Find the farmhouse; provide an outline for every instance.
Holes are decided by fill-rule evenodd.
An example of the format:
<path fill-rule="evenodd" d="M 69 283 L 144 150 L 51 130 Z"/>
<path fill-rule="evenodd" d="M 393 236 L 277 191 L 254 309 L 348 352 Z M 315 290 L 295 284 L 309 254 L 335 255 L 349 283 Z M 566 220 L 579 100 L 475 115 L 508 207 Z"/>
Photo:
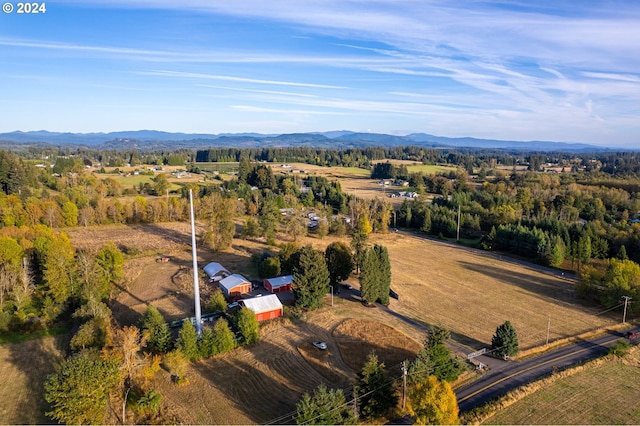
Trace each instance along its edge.
<path fill-rule="evenodd" d="M 265 289 L 272 293 L 278 293 L 292 290 L 293 279 L 293 275 L 285 275 L 287 276 L 282 276 L 266 279 L 263 282 Z"/>
<path fill-rule="evenodd" d="M 239 303 L 245 306 L 254 312 L 258 321 L 261 321 L 276 318 L 282 316 L 283 312 L 283 306 L 276 294 L 274 294 L 242 300 Z"/>
<path fill-rule="evenodd" d="M 241 275 L 237 274 L 233 274 L 219 281 L 218 284 L 223 293 L 228 297 L 239 295 L 250 292 L 251 290 L 251 282 Z"/>
<path fill-rule="evenodd" d="M 217 282 L 231 275 L 231 273 L 219 263 L 213 262 L 207 264 L 203 269 L 209 278 L 211 282 Z"/>

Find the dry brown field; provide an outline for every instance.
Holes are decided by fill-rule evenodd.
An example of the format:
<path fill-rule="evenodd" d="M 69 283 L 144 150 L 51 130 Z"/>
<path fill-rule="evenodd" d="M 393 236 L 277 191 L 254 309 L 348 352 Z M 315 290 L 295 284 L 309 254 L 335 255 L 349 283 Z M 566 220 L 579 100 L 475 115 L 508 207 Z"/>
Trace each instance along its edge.
<path fill-rule="evenodd" d="M 489 345 L 496 328 L 506 320 L 511 321 L 517 331 L 521 350 L 546 343 L 547 326 L 550 318 L 549 338 L 550 342 L 610 325 L 621 319 L 604 316 L 596 316 L 598 309 L 586 307 L 577 299 L 574 286 L 570 281 L 542 273 L 530 267 L 496 257 L 491 254 L 430 240 L 392 233 L 385 235 L 376 236 L 375 240 L 388 248 L 392 266 L 392 287 L 400 296 L 399 302 L 393 301 L 392 309 L 409 317 L 430 324 L 441 324 L 450 329 L 457 340 L 476 349 Z"/>
<path fill-rule="evenodd" d="M 293 169 L 299 169 L 304 170 L 307 174 L 321 176 L 325 177 L 331 181 L 335 180 L 339 181 L 343 192 L 361 198 L 383 198 L 395 205 L 402 204 L 403 199 L 399 198 L 391 198 L 390 194 L 401 190 L 400 187 L 383 187 L 378 184 L 378 180 L 370 179 L 367 171 L 360 169 L 340 167 L 328 167 L 312 165 L 301 163 L 289 163 Z M 276 166 L 271 167 L 277 173 L 287 173 Z M 296 174 L 291 175 L 296 176 Z"/>
<path fill-rule="evenodd" d="M 543 386 L 484 421 L 483 424 L 529 424 L 534 425 L 557 424 L 638 424 L 640 416 L 640 352 L 637 347 L 626 359 L 609 359 L 605 361 L 592 363 L 579 371 L 570 375 L 556 379 L 551 383 Z"/>
<path fill-rule="evenodd" d="M 166 416 L 173 422 L 197 424 L 233 424 L 285 422 L 284 415 L 292 415 L 300 396 L 320 384 L 348 389 L 368 353 L 374 349 L 393 374 L 399 373 L 398 363 L 416 353 L 425 337 L 425 327 L 414 327 L 408 322 L 415 321 L 422 325 L 441 324 L 451 329 L 455 339 L 473 349 L 487 346 L 497 326 L 508 319 L 516 326 L 523 349 L 544 342 L 548 317 L 551 316 L 550 340 L 612 324 L 615 320 L 594 315 L 595 311 L 578 304 L 572 283 L 536 271 L 526 266 L 501 260 L 486 254 L 398 233 L 371 235 L 371 242 L 381 243 L 388 248 L 392 266 L 392 286 L 400 296 L 399 300 L 392 299 L 388 311 L 381 307 L 365 308 L 354 296 L 344 293 L 335 297 L 333 307 L 329 294 L 324 301 L 324 307 L 299 319 L 284 318 L 263 326 L 261 343 L 190 365 L 188 373 L 189 385 L 176 387 L 165 372 L 161 372 L 154 385 L 163 393 Z M 189 225 L 184 223 L 78 228 L 68 230 L 75 245 L 80 248 L 97 249 L 111 239 L 125 249 L 136 248 L 141 254 L 127 260 L 125 289 L 112 304 L 113 313 L 122 325 L 135 323 L 149 302 L 154 304 L 170 319 L 192 315 L 192 288 L 190 238 Z M 232 248 L 222 253 L 213 253 L 201 246 L 198 250 L 199 268 L 211 261 L 220 262 L 233 272 L 248 274 L 251 254 L 275 249 L 257 241 L 234 240 Z M 336 238 L 306 237 L 300 242 L 321 249 Z M 329 348 L 325 353 L 316 349 L 310 343 L 315 340 L 327 341 Z M 41 388 L 24 382 L 24 392 L 41 394 Z M 159 256 L 168 256 L 172 261 L 165 263 L 155 262 Z M 26 362 L 18 357 L 8 358 L 9 363 Z M 42 414 L 33 415 L 36 422 L 43 419 Z M 348 281 L 357 287 L 357 277 Z M 205 298 L 208 289 L 205 284 L 202 292 Z M 31 422 L 27 417 L 11 417 Z"/>
<path fill-rule="evenodd" d="M 59 336 L 39 339 L 17 344 L 6 344 L 0 345 L 0 375 L 1 379 L 0 394 L 0 424 L 49 424 L 53 422 L 45 414 L 47 405 L 44 399 L 44 385 L 47 375 L 54 373 L 58 364 L 63 358 L 67 344 L 66 337 Z"/>

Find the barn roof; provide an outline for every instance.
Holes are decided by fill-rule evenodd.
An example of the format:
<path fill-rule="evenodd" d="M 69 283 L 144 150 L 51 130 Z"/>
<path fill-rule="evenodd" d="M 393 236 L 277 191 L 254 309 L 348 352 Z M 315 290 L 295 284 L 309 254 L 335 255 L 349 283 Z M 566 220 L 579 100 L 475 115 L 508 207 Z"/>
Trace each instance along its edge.
<path fill-rule="evenodd" d="M 219 285 L 225 289 L 228 292 L 235 287 L 244 283 L 250 283 L 247 279 L 241 275 L 237 274 L 233 274 L 219 281 Z"/>
<path fill-rule="evenodd" d="M 210 262 L 212 263 L 207 264 L 203 269 L 208 276 L 211 277 L 218 275 L 221 272 L 225 272 L 229 274 L 231 273 L 219 263 L 215 262 Z"/>
<path fill-rule="evenodd" d="M 271 278 L 264 280 L 269 282 L 272 288 L 276 288 L 284 286 L 292 283 L 293 281 L 293 276 L 291 275 L 285 275 L 287 276 L 282 276 Z"/>
<path fill-rule="evenodd" d="M 247 299 L 242 300 L 242 303 L 248 308 L 257 314 L 272 311 L 278 309 L 282 309 L 282 305 L 278 297 L 274 294 L 273 294 Z"/>

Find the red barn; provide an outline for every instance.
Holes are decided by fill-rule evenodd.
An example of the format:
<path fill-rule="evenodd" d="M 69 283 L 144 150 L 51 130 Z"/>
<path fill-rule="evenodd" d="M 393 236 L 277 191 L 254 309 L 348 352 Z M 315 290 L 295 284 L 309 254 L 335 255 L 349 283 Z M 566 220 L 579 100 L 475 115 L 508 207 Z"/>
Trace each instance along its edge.
<path fill-rule="evenodd" d="M 250 292 L 251 290 L 251 283 L 245 278 L 241 275 L 237 274 L 233 274 L 219 281 L 218 284 L 223 293 L 228 297 L 239 295 Z"/>
<path fill-rule="evenodd" d="M 282 276 L 273 278 L 265 279 L 263 283 L 265 289 L 272 293 L 277 293 L 285 291 L 289 291 L 292 290 L 293 280 L 293 275 L 288 275 L 286 276 Z"/>
<path fill-rule="evenodd" d="M 254 312 L 258 321 L 262 321 L 279 317 L 283 315 L 283 306 L 275 293 L 264 296 L 241 300 L 239 303 L 245 306 Z"/>

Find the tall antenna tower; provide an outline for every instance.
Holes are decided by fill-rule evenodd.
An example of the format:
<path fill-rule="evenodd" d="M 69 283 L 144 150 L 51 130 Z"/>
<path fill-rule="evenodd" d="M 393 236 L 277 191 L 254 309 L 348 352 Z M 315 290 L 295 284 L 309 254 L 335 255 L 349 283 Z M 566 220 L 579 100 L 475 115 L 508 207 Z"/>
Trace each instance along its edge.
<path fill-rule="evenodd" d="M 190 208 L 191 227 L 192 247 L 193 270 L 194 286 L 194 293 L 195 313 L 196 323 L 195 325 L 198 336 L 201 337 L 202 331 L 201 310 L 199 288 L 198 271 L 196 247 L 195 227 L 194 214 L 193 202 L 192 189 L 189 190 Z"/>

